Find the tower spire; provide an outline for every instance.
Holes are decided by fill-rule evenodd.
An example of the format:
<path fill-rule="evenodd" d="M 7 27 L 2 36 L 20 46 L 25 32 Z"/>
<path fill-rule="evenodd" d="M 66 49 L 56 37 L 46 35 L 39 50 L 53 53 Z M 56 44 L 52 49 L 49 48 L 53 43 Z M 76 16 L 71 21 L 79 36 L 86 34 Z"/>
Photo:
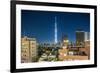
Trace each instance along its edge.
<path fill-rule="evenodd" d="M 54 35 L 55 39 L 55 44 L 58 42 L 57 37 L 57 19 L 55 15 L 55 31 L 54 29 L 55 35 L 54 33 L 55 37 Z"/>

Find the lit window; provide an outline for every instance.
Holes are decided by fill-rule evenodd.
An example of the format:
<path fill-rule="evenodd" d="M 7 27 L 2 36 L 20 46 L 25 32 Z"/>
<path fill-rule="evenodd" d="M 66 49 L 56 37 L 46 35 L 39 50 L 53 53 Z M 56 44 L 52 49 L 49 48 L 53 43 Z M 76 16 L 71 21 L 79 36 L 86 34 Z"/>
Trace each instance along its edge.
<path fill-rule="evenodd" d="M 74 53 L 70 51 L 69 54 L 69 55 L 73 55 Z"/>
<path fill-rule="evenodd" d="M 67 54 L 64 54 L 64 56 L 67 56 Z"/>
<path fill-rule="evenodd" d="M 69 42 L 69 40 L 64 40 L 64 42 Z"/>

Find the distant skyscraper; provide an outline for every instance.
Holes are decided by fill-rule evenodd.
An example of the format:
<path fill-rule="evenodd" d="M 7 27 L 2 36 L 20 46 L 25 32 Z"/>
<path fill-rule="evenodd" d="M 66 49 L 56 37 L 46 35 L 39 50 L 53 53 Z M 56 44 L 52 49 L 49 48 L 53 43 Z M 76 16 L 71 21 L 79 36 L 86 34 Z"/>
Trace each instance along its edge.
<path fill-rule="evenodd" d="M 80 45 L 81 44 L 85 42 L 85 41 L 89 41 L 90 39 L 90 33 L 89 32 L 81 31 L 76 31 L 76 43 Z"/>
<path fill-rule="evenodd" d="M 84 31 L 76 31 L 76 44 L 78 45 L 83 44 L 85 39 L 85 35 Z"/>
<path fill-rule="evenodd" d="M 89 41 L 90 39 L 90 33 L 89 32 L 85 32 L 85 41 Z"/>
<path fill-rule="evenodd" d="M 69 36 L 66 35 L 62 36 L 62 46 L 66 46 L 67 47 L 69 42 L 68 37 Z"/>
<path fill-rule="evenodd" d="M 55 26 L 54 33 L 55 31 L 54 35 L 55 39 L 55 43 L 56 45 L 58 41 L 57 38 L 57 20 L 55 16 Z"/>

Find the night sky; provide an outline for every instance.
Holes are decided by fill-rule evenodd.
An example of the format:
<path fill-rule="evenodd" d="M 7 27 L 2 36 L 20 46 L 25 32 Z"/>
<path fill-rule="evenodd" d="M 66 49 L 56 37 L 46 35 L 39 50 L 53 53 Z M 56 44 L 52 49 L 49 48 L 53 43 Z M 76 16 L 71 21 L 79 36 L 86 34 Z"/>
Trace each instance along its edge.
<path fill-rule="evenodd" d="M 87 32 L 90 32 L 90 14 L 88 13 L 78 13 L 72 12 L 74 13 L 70 12 L 58 12 L 42 11 L 36 11 L 26 10 L 22 10 L 21 13 L 21 34 L 22 36 L 35 37 L 38 43 L 54 43 L 54 35 L 55 17 L 56 15 L 57 21 L 57 25 L 58 35 L 57 33 L 58 38 L 58 42 L 60 42 L 62 38 L 62 36 L 67 35 L 69 40 L 70 41 L 75 42 L 75 31 L 78 29 L 80 29 Z"/>

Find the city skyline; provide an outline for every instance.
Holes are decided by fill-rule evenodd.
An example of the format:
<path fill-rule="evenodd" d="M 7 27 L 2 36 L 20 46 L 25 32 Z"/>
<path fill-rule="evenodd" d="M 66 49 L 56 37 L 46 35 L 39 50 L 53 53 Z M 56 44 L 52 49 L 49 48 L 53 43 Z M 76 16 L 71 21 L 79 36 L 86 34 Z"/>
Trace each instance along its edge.
<path fill-rule="evenodd" d="M 22 10 L 21 15 L 22 20 L 21 25 L 22 23 L 21 28 L 21 35 L 24 36 L 35 37 L 39 43 L 52 43 L 56 42 L 54 43 L 60 42 L 63 35 L 68 35 L 68 39 L 73 42 L 75 42 L 76 38 L 75 40 L 76 36 L 75 38 L 75 31 L 78 29 L 82 29 L 83 31 L 90 32 L 90 17 L 89 13 L 80 13 L 64 12 L 58 12 L 42 11 L 34 11 L 26 10 Z"/>

